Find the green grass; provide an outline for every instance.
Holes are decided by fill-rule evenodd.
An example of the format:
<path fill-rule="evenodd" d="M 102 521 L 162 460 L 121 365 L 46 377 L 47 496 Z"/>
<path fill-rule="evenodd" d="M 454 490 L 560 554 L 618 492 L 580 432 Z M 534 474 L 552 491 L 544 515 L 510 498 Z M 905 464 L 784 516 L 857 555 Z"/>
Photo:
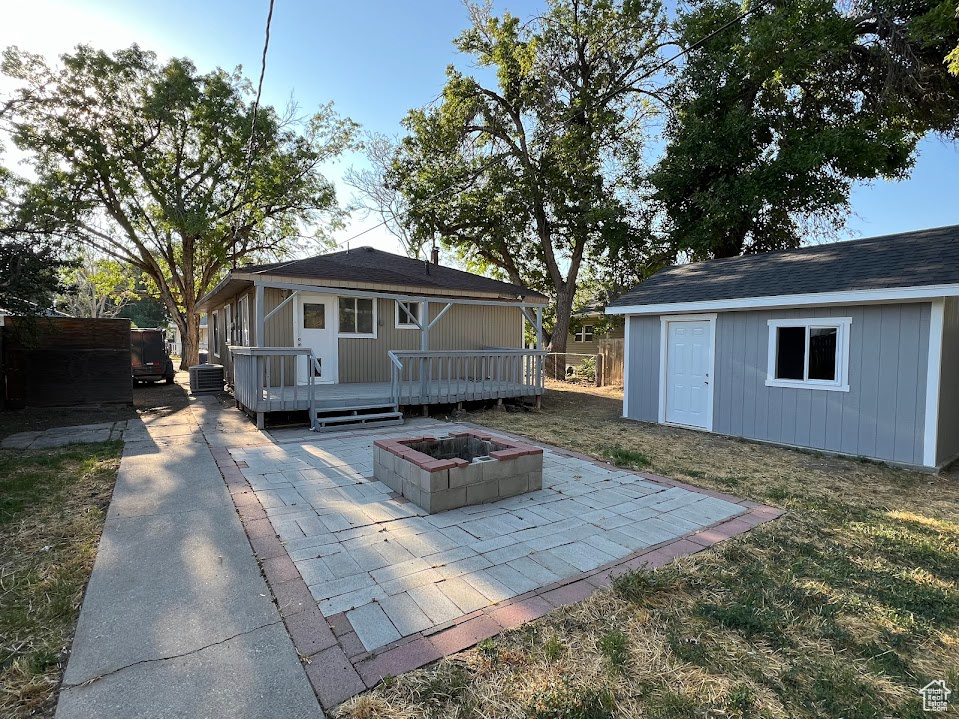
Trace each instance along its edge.
<path fill-rule="evenodd" d="M 936 477 L 857 460 L 838 458 L 621 420 L 621 398 L 610 392 L 552 386 L 541 411 L 507 416 L 489 411 L 470 420 L 578 451 L 627 468 L 642 469 L 787 510 L 783 518 L 657 570 L 629 573 L 581 604 L 553 612 L 534 623 L 494 638 L 496 662 L 484 658 L 495 653 L 490 645 L 458 655 L 455 660 L 469 676 L 460 696 L 448 703 L 443 716 L 520 716 L 713 717 L 886 719 L 923 717 L 919 688 L 939 677 L 959 693 L 959 484 L 954 477 Z M 366 702 L 383 719 L 431 715 L 409 691 L 439 669 L 427 668 L 399 678 L 395 687 L 374 690 Z M 359 718 L 350 704 L 340 714 Z M 597 695 L 583 695 L 581 687 L 593 688 Z"/>
<path fill-rule="evenodd" d="M 80 445 L 45 451 L 0 451 L 0 598 L 0 713 L 3 717 L 52 716 L 55 707 L 56 695 L 83 594 L 92 566 L 115 478 L 121 446 L 118 442 L 92 445 Z"/>

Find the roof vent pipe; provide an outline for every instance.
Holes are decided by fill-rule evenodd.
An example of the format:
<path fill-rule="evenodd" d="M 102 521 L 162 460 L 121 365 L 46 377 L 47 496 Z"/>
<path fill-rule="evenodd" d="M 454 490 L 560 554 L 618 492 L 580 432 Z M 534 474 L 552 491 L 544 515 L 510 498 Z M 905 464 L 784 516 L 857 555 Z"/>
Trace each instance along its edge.
<path fill-rule="evenodd" d="M 434 245 L 431 251 L 431 262 L 435 265 L 439 265 L 439 251 L 438 247 Z"/>

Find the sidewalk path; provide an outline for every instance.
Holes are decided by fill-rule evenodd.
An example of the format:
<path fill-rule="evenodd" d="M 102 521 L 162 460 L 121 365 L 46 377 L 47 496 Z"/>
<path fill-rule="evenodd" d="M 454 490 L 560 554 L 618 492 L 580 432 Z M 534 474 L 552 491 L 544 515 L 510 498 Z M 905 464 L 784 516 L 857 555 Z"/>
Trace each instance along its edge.
<path fill-rule="evenodd" d="M 240 414 L 223 408 L 213 397 L 200 397 L 174 413 L 129 421 L 124 436 L 126 442 L 94 569 L 85 596 L 56 714 L 59 719 L 112 719 L 258 717 L 306 719 L 323 715 L 256 561 L 209 446 L 251 446 L 266 441 Z"/>

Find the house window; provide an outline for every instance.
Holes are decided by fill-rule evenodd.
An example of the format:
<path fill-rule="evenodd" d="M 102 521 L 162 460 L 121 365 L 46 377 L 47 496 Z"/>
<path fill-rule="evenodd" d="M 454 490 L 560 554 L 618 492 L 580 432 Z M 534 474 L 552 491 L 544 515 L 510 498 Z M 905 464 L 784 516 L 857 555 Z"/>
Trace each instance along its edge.
<path fill-rule="evenodd" d="M 770 386 L 849 391 L 848 374 L 849 339 L 851 318 L 814 318 L 810 319 L 789 319 L 769 320 L 768 361 L 766 385 Z"/>
<path fill-rule="evenodd" d="M 224 308 L 225 316 L 224 330 L 227 341 L 227 346 L 234 345 L 235 343 L 235 330 L 232 319 L 232 305 L 227 304 Z"/>
<path fill-rule="evenodd" d="M 584 325 L 575 332 L 574 339 L 577 342 L 589 342 L 593 340 L 594 327 L 591 325 Z"/>
<path fill-rule="evenodd" d="M 419 302 L 404 302 L 398 301 L 395 303 L 396 309 L 396 327 L 399 329 L 420 329 L 416 322 L 422 322 L 422 312 L 423 304 Z M 417 321 L 415 322 L 410 318 L 410 314 Z"/>
<path fill-rule="evenodd" d="M 215 311 L 211 316 L 213 341 L 212 346 L 212 352 L 214 356 L 218 357 L 220 356 L 220 352 L 219 311 Z"/>
<path fill-rule="evenodd" d="M 375 301 L 371 298 L 341 297 L 339 301 L 339 334 L 370 337 L 375 337 L 376 319 Z"/>
<path fill-rule="evenodd" d="M 250 346 L 250 334 L 249 297 L 248 295 L 241 298 L 238 308 L 239 340 L 242 346 Z"/>

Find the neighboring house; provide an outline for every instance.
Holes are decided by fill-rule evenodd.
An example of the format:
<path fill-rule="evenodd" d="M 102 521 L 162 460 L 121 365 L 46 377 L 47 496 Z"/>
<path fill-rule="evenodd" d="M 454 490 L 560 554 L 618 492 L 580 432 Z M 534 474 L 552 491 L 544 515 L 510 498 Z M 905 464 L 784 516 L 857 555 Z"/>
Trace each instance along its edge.
<path fill-rule="evenodd" d="M 574 354 L 594 355 L 598 354 L 600 341 L 606 339 L 620 339 L 624 337 L 624 327 L 617 325 L 603 329 L 604 311 L 603 307 L 588 307 L 573 313 L 573 318 L 577 320 L 578 328 L 571 331 L 567 338 L 566 348 L 568 353 Z"/>
<path fill-rule="evenodd" d="M 262 423 L 265 412 L 311 409 L 314 426 L 400 420 L 399 407 L 458 403 L 471 400 L 529 396 L 537 398 L 542 394 L 542 310 L 547 298 L 524 288 L 424 261 L 364 247 L 300 260 L 239 268 L 229 273 L 197 306 L 209 315 L 209 361 L 224 365 L 238 402 Z M 523 349 L 524 321 L 537 326 L 539 340 L 535 350 Z"/>
<path fill-rule="evenodd" d="M 612 303 L 605 311 L 626 317 L 624 417 L 689 427 L 735 436 L 931 468 L 940 467 L 959 455 L 959 226 L 934 229 L 665 268 Z"/>

